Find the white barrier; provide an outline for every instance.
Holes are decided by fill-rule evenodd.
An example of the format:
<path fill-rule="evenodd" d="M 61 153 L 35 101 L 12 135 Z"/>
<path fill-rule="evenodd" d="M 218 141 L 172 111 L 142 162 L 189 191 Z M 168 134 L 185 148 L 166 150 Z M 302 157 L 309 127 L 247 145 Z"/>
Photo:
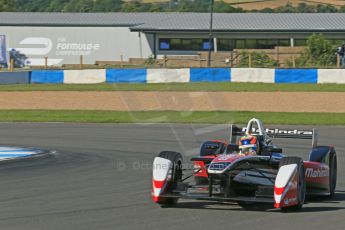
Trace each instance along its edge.
<path fill-rule="evenodd" d="M 253 68 L 232 68 L 231 71 L 231 82 L 255 82 L 270 83 L 274 83 L 275 81 L 275 70 L 273 69 Z"/>
<path fill-rule="evenodd" d="M 98 83 L 102 83 L 106 81 L 106 70 L 104 69 L 90 69 L 88 70 L 65 70 L 64 73 L 64 83 L 71 84 L 87 84 Z"/>
<path fill-rule="evenodd" d="M 344 84 L 345 82 L 345 69 L 319 69 L 318 72 L 318 82 L 316 83 L 331 83 Z"/>
<path fill-rule="evenodd" d="M 178 83 L 189 82 L 190 80 L 190 73 L 189 68 L 184 68 L 186 69 L 148 69 L 147 72 L 147 83 L 174 83 L 174 82 Z"/>
<path fill-rule="evenodd" d="M 266 83 L 318 83 L 345 84 L 345 69 L 279 69 L 249 68 L 199 68 L 193 69 L 185 68 L 181 69 L 126 69 L 119 71 L 119 69 L 100 69 L 78 70 L 32 70 L 30 83 L 48 83 L 87 84 L 108 82 L 112 83 L 123 82 L 150 83 L 173 83 L 202 82 L 223 82 L 227 81 L 234 82 L 249 82 L 253 83 L 257 82 Z"/>

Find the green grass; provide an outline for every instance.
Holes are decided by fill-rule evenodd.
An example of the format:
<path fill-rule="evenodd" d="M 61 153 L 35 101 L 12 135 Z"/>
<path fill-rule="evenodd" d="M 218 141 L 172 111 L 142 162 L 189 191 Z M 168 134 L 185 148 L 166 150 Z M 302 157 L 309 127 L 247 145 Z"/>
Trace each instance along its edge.
<path fill-rule="evenodd" d="M 329 92 L 345 92 L 345 85 L 339 84 L 281 84 L 259 83 L 212 83 L 208 82 L 206 83 L 181 83 L 137 84 L 60 84 L 47 84 L 39 85 L 41 84 L 23 85 L 0 85 L 0 91 L 213 91 L 252 92 Z"/>
<path fill-rule="evenodd" d="M 345 125 L 345 113 L 288 113 L 266 112 L 227 112 L 223 111 L 205 112 L 198 111 L 194 112 L 162 111 L 141 111 L 131 112 L 109 111 L 97 111 L 63 110 L 0 110 L 0 122 L 52 122 L 107 123 L 213 123 L 215 124 L 246 123 L 249 119 L 254 117 L 262 119 L 265 124 L 284 124 L 307 125 Z"/>

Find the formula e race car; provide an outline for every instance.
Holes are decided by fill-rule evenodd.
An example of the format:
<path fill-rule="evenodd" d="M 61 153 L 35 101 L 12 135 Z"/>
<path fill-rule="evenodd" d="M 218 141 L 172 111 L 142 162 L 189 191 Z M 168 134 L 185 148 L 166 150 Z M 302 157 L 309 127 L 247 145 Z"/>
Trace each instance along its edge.
<path fill-rule="evenodd" d="M 190 174 L 185 174 L 189 170 L 184 168 L 182 155 L 178 152 L 166 151 L 160 152 L 153 162 L 152 195 L 153 201 L 163 206 L 174 205 L 179 198 L 225 202 L 236 202 L 244 208 L 253 203 L 273 203 L 274 207 L 284 210 L 297 210 L 302 208 L 306 195 L 334 196 L 337 179 L 337 156 L 334 146 L 317 146 L 318 135 L 316 130 L 308 131 L 269 129 L 264 129 L 262 122 L 254 118 L 248 122 L 247 127 L 241 128 L 231 125 L 231 132 L 230 142 L 215 140 L 204 142 L 201 147 L 199 156 L 191 157 L 194 166 Z M 272 144 L 272 138 L 287 138 L 312 139 L 312 147 L 308 161 L 303 161 L 300 157 L 284 155 L 282 149 Z M 240 154 L 239 146 L 235 140 L 244 135 L 251 135 L 257 137 L 258 147 L 256 154 Z M 195 177 L 195 182 L 186 182 L 190 177 Z"/>

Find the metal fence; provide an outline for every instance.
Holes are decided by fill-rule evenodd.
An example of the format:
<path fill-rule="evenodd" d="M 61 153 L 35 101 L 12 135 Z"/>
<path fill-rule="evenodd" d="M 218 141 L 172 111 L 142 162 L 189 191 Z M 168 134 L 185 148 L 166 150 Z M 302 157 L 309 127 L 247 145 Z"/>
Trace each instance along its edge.
<path fill-rule="evenodd" d="M 61 66 L 48 66 L 48 57 L 44 58 L 44 66 L 29 66 L 19 67 L 15 65 L 15 60 L 11 59 L 8 67 L 0 68 L 0 71 L 15 71 L 41 69 L 87 69 L 110 68 L 197 68 L 212 67 L 235 68 L 341 68 L 341 58 L 337 54 L 334 63 L 325 66 L 315 65 L 304 66 L 299 64 L 298 61 L 301 55 L 301 52 L 290 52 L 275 50 L 274 51 L 244 50 L 238 51 L 238 50 L 230 52 L 212 52 L 211 57 L 210 66 L 208 66 L 208 57 L 206 52 L 202 52 L 195 55 L 166 55 L 162 56 L 145 58 L 131 58 L 127 61 L 97 61 L 93 64 L 84 64 L 84 60 L 83 56 L 80 56 L 79 63 L 71 64 L 65 64 Z"/>

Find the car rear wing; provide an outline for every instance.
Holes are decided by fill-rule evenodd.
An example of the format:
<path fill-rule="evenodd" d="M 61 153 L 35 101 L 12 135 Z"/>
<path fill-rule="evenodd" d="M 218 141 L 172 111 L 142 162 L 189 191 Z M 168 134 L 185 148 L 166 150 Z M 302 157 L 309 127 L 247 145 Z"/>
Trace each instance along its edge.
<path fill-rule="evenodd" d="M 241 128 L 235 125 L 231 125 L 230 130 L 230 143 L 232 143 L 236 142 L 238 136 L 242 136 L 249 133 L 253 135 L 263 135 L 265 139 L 266 138 L 282 138 L 303 139 L 308 139 L 312 140 L 312 147 L 314 148 L 317 146 L 318 142 L 318 132 L 317 130 L 313 128 L 312 130 L 301 130 L 293 129 L 295 130 L 281 129 L 276 128 L 274 129 L 269 129 L 267 128 L 259 132 L 259 129 L 253 128 L 249 131 L 247 131 L 247 127 L 243 127 Z"/>

